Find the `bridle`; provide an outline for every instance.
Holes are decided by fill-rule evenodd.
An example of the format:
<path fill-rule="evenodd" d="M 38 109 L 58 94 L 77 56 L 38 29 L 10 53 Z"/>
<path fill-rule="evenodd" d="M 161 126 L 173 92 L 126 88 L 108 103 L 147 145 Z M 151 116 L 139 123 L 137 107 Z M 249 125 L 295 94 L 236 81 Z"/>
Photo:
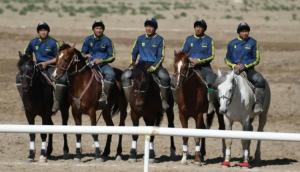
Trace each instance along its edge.
<path fill-rule="evenodd" d="M 134 90 L 136 94 L 137 92 L 138 94 L 147 92 L 147 91 L 149 87 L 149 74 L 147 71 L 146 84 L 146 89 L 145 90 L 141 90 L 140 88 L 142 83 L 142 81 L 137 82 L 137 80 L 135 81 L 137 85 L 137 89 Z"/>
<path fill-rule="evenodd" d="M 37 71 L 38 73 L 37 69 L 38 70 L 37 66 L 42 64 L 40 63 L 36 65 L 35 61 L 34 63 L 33 68 L 33 74 L 30 76 L 26 74 L 20 75 L 20 80 L 22 80 L 22 78 L 28 78 L 30 81 L 30 85 L 28 86 L 32 86 L 32 84 L 35 80 L 37 77 Z"/>
<path fill-rule="evenodd" d="M 181 77 L 184 77 L 183 82 L 186 82 L 194 73 L 194 70 L 191 75 L 189 75 L 190 73 L 190 68 L 194 66 L 190 66 L 192 65 L 189 63 L 188 64 L 188 68 L 186 74 L 183 74 L 178 71 L 174 74 L 176 78 L 177 75 L 183 76 Z M 182 81 L 177 80 L 179 81 L 176 82 L 181 82 L 177 85 L 181 85 L 182 83 Z"/>
<path fill-rule="evenodd" d="M 224 95 L 220 96 L 219 99 L 225 99 L 229 100 L 229 104 L 228 102 L 227 106 L 231 104 L 233 97 L 233 95 L 235 88 L 236 85 L 235 78 L 234 78 L 232 83 L 233 85 L 231 92 L 232 91 L 231 97 L 228 97 Z"/>
<path fill-rule="evenodd" d="M 85 65 L 79 70 L 78 71 L 77 64 L 80 60 L 79 61 L 77 54 L 76 56 L 75 52 L 72 58 L 67 67 L 68 68 L 63 68 L 63 67 L 58 65 L 57 63 L 56 68 L 59 68 L 66 72 L 68 76 L 72 75 L 82 72 L 86 67 L 88 65 Z M 76 63 L 75 69 L 76 70 L 70 73 L 68 71 L 72 63 Z M 68 62 L 65 58 L 64 60 L 63 58 L 64 62 Z M 59 78 L 61 76 L 63 76 L 61 75 L 59 76 L 57 77 Z"/>

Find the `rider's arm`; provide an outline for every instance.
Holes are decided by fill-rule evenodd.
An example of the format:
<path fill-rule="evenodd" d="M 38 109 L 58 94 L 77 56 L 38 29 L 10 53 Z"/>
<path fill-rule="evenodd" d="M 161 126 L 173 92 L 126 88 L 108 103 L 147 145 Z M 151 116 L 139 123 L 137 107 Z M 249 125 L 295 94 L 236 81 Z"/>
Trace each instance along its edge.
<path fill-rule="evenodd" d="M 108 63 L 112 63 L 115 59 L 115 52 L 113 44 L 110 40 L 107 48 L 107 50 L 108 54 L 106 58 L 107 59 L 101 58 L 104 60 L 102 62 Z"/>
<path fill-rule="evenodd" d="M 59 43 L 58 43 L 56 40 L 54 44 L 53 42 L 52 49 L 53 55 L 53 59 L 50 60 L 46 62 L 47 64 L 48 65 L 57 63 L 56 62 L 56 57 L 55 59 L 56 55 L 57 57 L 58 51 L 60 47 Z"/>
<path fill-rule="evenodd" d="M 34 44 L 33 46 L 33 41 L 30 41 L 30 42 L 24 50 L 23 54 L 32 55 L 33 51 L 35 50 L 33 50 Z"/>
<path fill-rule="evenodd" d="M 155 62 L 151 67 L 154 71 L 160 66 L 163 61 L 165 57 L 165 42 L 163 38 L 162 40 L 158 46 L 157 53 L 157 59 L 156 57 Z"/>
<path fill-rule="evenodd" d="M 204 63 L 209 62 L 213 60 L 215 56 L 215 51 L 214 42 L 212 39 L 208 44 L 208 51 L 206 55 L 206 57 L 203 57 L 205 58 L 201 60 L 200 58 L 198 59 L 200 63 Z"/>
<path fill-rule="evenodd" d="M 89 53 L 89 46 L 87 38 L 86 39 L 83 44 L 82 47 L 81 52 L 83 56 L 84 56 Z"/>
<path fill-rule="evenodd" d="M 232 51 L 233 51 L 231 43 L 229 43 L 227 47 L 227 50 L 224 60 L 227 65 L 233 69 L 234 68 L 236 64 L 233 63 L 232 58 Z"/>
<path fill-rule="evenodd" d="M 186 54 L 190 51 L 190 47 L 188 42 L 188 38 L 187 37 L 182 47 L 182 51 L 185 55 Z"/>
<path fill-rule="evenodd" d="M 139 38 L 134 42 L 132 50 L 130 54 L 130 64 L 131 64 L 136 61 L 137 57 L 139 53 L 139 47 L 137 46 L 141 46 L 139 44 L 139 39 L 138 41 Z"/>
<path fill-rule="evenodd" d="M 256 41 L 252 49 L 251 48 L 252 53 L 251 51 L 252 55 L 251 53 L 253 59 L 255 59 L 252 63 L 246 64 L 244 65 L 246 69 L 247 69 L 254 66 L 259 64 L 260 58 L 260 56 L 258 44 Z"/>

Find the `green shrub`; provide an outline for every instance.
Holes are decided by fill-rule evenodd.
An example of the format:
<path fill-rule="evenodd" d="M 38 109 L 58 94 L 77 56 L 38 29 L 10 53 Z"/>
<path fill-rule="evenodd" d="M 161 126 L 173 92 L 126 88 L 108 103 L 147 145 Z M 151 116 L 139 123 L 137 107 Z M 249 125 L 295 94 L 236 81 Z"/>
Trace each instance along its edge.
<path fill-rule="evenodd" d="M 152 17 L 155 18 L 156 20 L 165 19 L 165 17 L 161 14 L 156 14 Z"/>
<path fill-rule="evenodd" d="M 270 19 L 270 17 L 269 16 L 265 16 L 264 18 L 266 22 L 267 20 L 267 23 Z"/>

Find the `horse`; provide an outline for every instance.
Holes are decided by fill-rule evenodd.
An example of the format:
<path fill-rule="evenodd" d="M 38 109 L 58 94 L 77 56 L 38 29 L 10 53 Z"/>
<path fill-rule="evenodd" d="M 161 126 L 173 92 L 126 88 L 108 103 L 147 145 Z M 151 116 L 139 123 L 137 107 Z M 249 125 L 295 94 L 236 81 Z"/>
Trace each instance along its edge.
<path fill-rule="evenodd" d="M 133 86 L 130 93 L 129 102 L 131 109 L 131 116 L 132 122 L 135 127 L 139 126 L 139 120 L 142 116 L 146 125 L 147 126 L 159 126 L 161 122 L 163 117 L 162 108 L 162 104 L 159 87 L 158 83 L 154 80 L 155 76 L 145 70 L 150 67 L 147 62 L 139 62 L 136 66 L 134 62 L 132 65 L 133 79 Z M 174 113 L 173 111 L 174 101 L 171 94 L 170 94 L 168 103 L 169 107 L 166 111 L 167 116 L 168 120 L 168 127 L 174 128 Z M 132 135 L 132 146 L 130 152 L 129 162 L 132 163 L 136 162 L 137 158 L 137 145 L 138 135 Z M 151 136 L 150 141 L 149 162 L 154 164 L 155 160 L 154 143 L 153 145 L 154 137 L 155 136 Z M 175 160 L 176 156 L 175 154 L 176 148 L 175 148 L 173 136 L 170 136 L 170 160 Z"/>
<path fill-rule="evenodd" d="M 206 119 L 207 127 L 204 122 L 204 113 L 207 113 L 208 107 L 208 100 L 207 96 L 208 92 L 208 89 L 203 79 L 193 68 L 190 64 L 189 58 L 191 53 L 185 54 L 181 51 L 177 53 L 174 49 L 174 59 L 175 79 L 174 83 L 175 89 L 178 89 L 177 101 L 179 113 L 179 117 L 183 128 L 188 128 L 188 120 L 192 117 L 196 122 L 196 129 L 209 129 L 212 123 L 213 118 L 215 114 L 208 114 Z M 201 166 L 201 162 L 204 162 L 204 156 L 206 155 L 205 142 L 205 138 L 201 138 L 201 149 L 200 146 L 200 138 L 194 137 L 196 146 L 195 149 L 195 153 L 194 166 Z M 186 165 L 187 163 L 188 147 L 187 145 L 188 141 L 188 137 L 183 137 L 183 151 L 182 155 L 181 164 Z M 220 113 L 217 113 L 220 131 L 225 129 L 223 117 Z M 219 108 L 218 102 L 214 102 L 214 107 Z"/>
<path fill-rule="evenodd" d="M 51 118 L 53 114 L 52 112 L 53 100 L 53 92 L 54 88 L 48 76 L 43 71 L 40 64 L 36 64 L 34 60 L 33 62 L 33 57 L 25 54 L 23 55 L 19 50 L 19 60 L 17 64 L 20 74 L 21 85 L 23 91 L 22 100 L 27 120 L 30 125 L 35 125 L 35 116 L 40 116 L 42 119 L 42 125 L 53 125 L 53 122 Z M 38 162 L 47 162 L 47 156 L 50 156 L 53 150 L 52 144 L 53 144 L 52 138 L 52 134 L 49 134 L 48 146 L 46 147 L 47 134 L 41 134 L 42 143 L 41 150 L 41 155 Z M 62 118 L 62 124 L 67 126 L 69 115 L 68 109 L 70 105 L 67 100 L 67 95 L 62 98 L 66 101 L 60 105 L 60 110 Z M 35 133 L 30 133 L 30 146 L 29 155 L 26 161 L 29 163 L 34 162 L 36 152 L 35 147 Z M 64 141 L 63 152 L 63 158 L 65 159 L 69 158 L 69 148 L 67 142 L 67 135 L 63 134 Z"/>
<path fill-rule="evenodd" d="M 103 84 L 96 79 L 97 71 L 88 67 L 86 60 L 79 51 L 75 48 L 75 44 L 71 47 L 70 45 L 63 42 L 56 57 L 57 66 L 52 76 L 55 80 L 67 73 L 69 80 L 70 89 L 69 94 L 69 100 L 71 104 L 73 117 L 76 125 L 82 125 L 82 114 L 87 114 L 90 118 L 92 127 L 97 125 L 96 116 L 96 110 L 102 109 L 102 115 L 107 126 L 115 126 L 111 118 L 120 111 L 120 117 L 119 126 L 125 126 L 125 120 L 127 116 L 127 103 L 121 83 L 122 70 L 115 68 L 113 69 L 116 74 L 114 87 L 110 96 L 109 96 L 107 105 L 101 105 L 97 102 L 102 93 L 102 89 Z M 106 161 L 110 152 L 111 139 L 112 135 L 108 135 L 104 151 L 101 156 L 100 145 L 98 139 L 98 134 L 92 135 L 94 142 L 96 163 Z M 74 158 L 74 162 L 80 162 L 82 157 L 82 153 L 81 134 L 76 134 L 76 154 Z M 121 160 L 122 146 L 122 135 L 119 135 L 119 141 L 117 149 L 116 160 Z"/>
<path fill-rule="evenodd" d="M 243 131 L 253 131 L 252 123 L 255 117 L 259 115 L 259 121 L 258 132 L 262 132 L 267 120 L 267 115 L 270 104 L 270 100 L 271 96 L 270 89 L 267 81 L 265 79 L 265 84 L 266 92 L 264 101 L 263 106 L 263 111 L 259 114 L 254 114 L 253 109 L 255 101 L 255 96 L 254 92 L 252 88 L 252 84 L 247 80 L 243 73 L 239 75 L 235 74 L 234 70 L 222 72 L 218 69 L 218 76 L 214 84 L 214 88 L 218 90 L 218 95 L 220 103 L 220 113 L 224 113 L 224 118 L 226 130 L 232 130 L 232 125 L 235 120 L 241 123 Z M 250 140 L 242 140 L 243 154 L 243 161 L 240 165 L 241 167 L 250 168 L 249 162 L 250 144 Z M 230 166 L 231 150 L 232 139 L 226 139 L 226 155 L 222 166 Z M 258 140 L 255 155 L 255 163 L 260 166 L 261 160 L 261 153 L 260 148 L 261 142 L 262 141 Z"/>

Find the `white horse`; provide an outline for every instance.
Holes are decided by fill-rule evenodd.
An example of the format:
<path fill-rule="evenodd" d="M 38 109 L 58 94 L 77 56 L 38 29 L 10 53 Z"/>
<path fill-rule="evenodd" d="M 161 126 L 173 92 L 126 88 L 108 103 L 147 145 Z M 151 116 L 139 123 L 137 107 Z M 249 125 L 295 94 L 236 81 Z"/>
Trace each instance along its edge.
<path fill-rule="evenodd" d="M 222 73 L 218 69 L 218 77 L 216 80 L 214 85 L 217 90 L 220 103 L 220 107 L 219 109 L 220 113 L 224 114 L 225 130 L 232 130 L 232 125 L 235 120 L 241 123 L 243 131 L 253 131 L 252 123 L 255 117 L 259 115 L 259 121 L 258 132 L 262 132 L 267 120 L 267 115 L 270 103 L 271 94 L 270 93 L 270 89 L 266 80 L 265 83 L 266 92 L 265 97 L 263 105 L 263 112 L 256 114 L 253 113 L 253 109 L 255 101 L 255 95 L 248 82 L 243 76 L 235 74 L 234 70 L 226 71 Z M 243 163 L 239 166 L 249 168 L 250 166 L 248 162 L 250 144 L 250 140 L 242 140 L 243 154 Z M 226 143 L 225 159 L 221 166 L 230 166 L 231 150 L 232 139 L 226 139 Z M 260 148 L 261 142 L 262 141 L 258 140 L 255 155 L 255 163 L 260 166 L 261 160 L 261 155 Z"/>

